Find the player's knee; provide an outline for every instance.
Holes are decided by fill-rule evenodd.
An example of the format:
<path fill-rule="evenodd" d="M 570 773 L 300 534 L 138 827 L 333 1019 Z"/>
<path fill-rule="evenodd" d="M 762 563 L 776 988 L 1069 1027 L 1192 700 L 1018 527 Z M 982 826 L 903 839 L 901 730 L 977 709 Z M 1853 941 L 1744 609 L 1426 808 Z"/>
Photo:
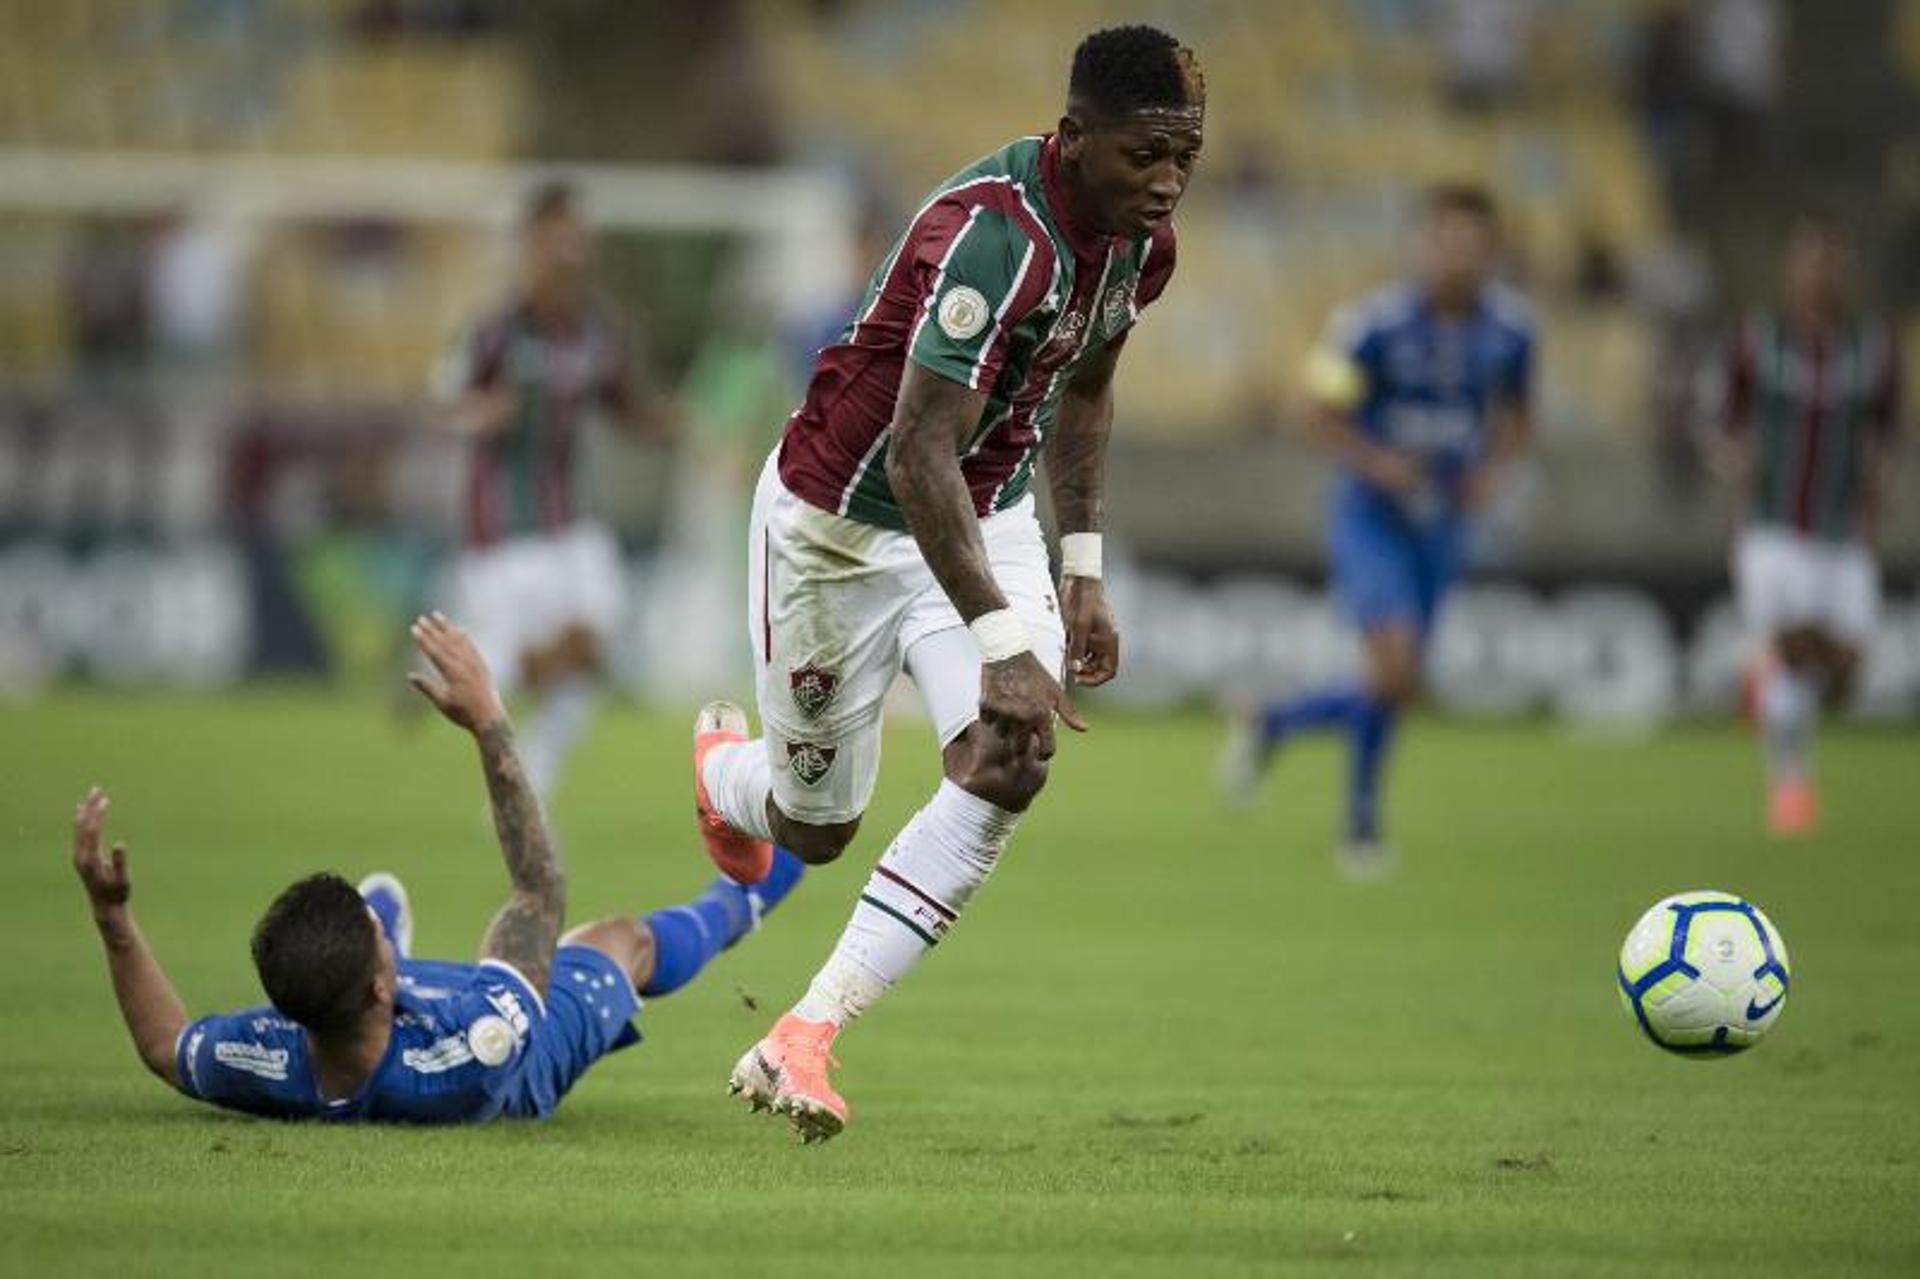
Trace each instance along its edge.
<path fill-rule="evenodd" d="M 585 946 L 600 952 L 625 971 L 637 987 L 644 984 L 654 965 L 654 944 L 651 932 L 638 920 L 612 916 L 575 927 L 560 938 L 560 944 Z"/>
<path fill-rule="evenodd" d="M 857 817 L 847 822 L 816 825 L 797 821 L 783 814 L 776 814 L 773 833 L 778 844 L 787 849 L 807 865 L 823 865 L 836 860 L 855 837 L 861 821 Z"/>
<path fill-rule="evenodd" d="M 1821 636 L 1815 631 L 1803 627 L 1782 632 L 1775 637 L 1775 651 L 1782 663 L 1792 670 L 1799 671 L 1811 669 L 1821 665 L 1825 654 Z"/>
<path fill-rule="evenodd" d="M 1050 765 L 1030 751 L 1018 754 L 996 747 L 969 751 L 949 763 L 948 778 L 964 790 L 1009 812 L 1023 812 L 1045 787 Z"/>
<path fill-rule="evenodd" d="M 1836 710 L 1846 705 L 1852 696 L 1860 663 L 1858 652 L 1843 645 L 1836 645 L 1828 657 L 1823 686 L 1823 702 L 1826 710 Z"/>
<path fill-rule="evenodd" d="M 1418 699 L 1421 691 L 1421 681 L 1417 667 L 1407 664 L 1394 663 L 1384 666 L 1376 675 L 1372 690 L 1377 699 L 1396 709 L 1404 709 Z"/>

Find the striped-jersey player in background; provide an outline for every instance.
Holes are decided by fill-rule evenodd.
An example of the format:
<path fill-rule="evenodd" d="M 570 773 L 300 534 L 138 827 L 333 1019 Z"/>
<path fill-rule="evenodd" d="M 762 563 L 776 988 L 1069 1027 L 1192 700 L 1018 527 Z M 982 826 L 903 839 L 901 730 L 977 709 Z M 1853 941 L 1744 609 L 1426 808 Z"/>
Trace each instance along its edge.
<path fill-rule="evenodd" d="M 877 780 L 883 698 L 903 666 L 915 682 L 936 729 L 945 778 L 932 798 L 892 840 L 863 889 L 842 937 L 802 998 L 734 1068 L 730 1086 L 754 1105 L 780 1111 L 810 1141 L 838 1134 L 850 1112 L 827 1078 L 833 1040 L 940 941 L 992 870 L 1020 817 L 1045 785 L 1057 716 L 1083 730 L 1061 680 L 1100 685 L 1116 673 L 1119 644 L 1100 580 L 1104 453 L 1113 413 L 1112 373 L 1133 323 L 1164 289 L 1175 265 L 1172 220 L 1201 149 L 1205 86 L 1192 53 L 1161 31 L 1135 25 L 1091 34 L 1075 51 L 1065 112 L 1054 133 L 1018 139 L 953 176 L 927 198 L 874 274 L 866 297 L 839 340 L 820 352 L 809 389 L 763 473 L 752 512 L 749 608 L 762 736 L 747 740 L 745 715 L 723 702 L 708 706 L 696 728 L 695 775 L 701 827 L 716 863 L 742 883 L 758 881 L 778 845 L 812 864 L 835 859 L 853 838 Z M 1062 540 L 1063 586 L 1057 596 L 1030 486 L 1042 448 Z"/>
<path fill-rule="evenodd" d="M 589 414 L 599 413 L 634 436 L 662 437 L 673 425 L 668 399 L 644 386 L 629 331 L 594 286 L 591 236 L 573 188 L 554 181 L 537 187 L 528 197 L 522 221 L 522 276 L 512 296 L 477 322 L 436 372 L 436 391 L 446 407 L 441 421 L 472 441 L 462 515 L 463 547 L 453 571 L 450 608 L 466 621 L 503 690 L 524 690 L 539 699 L 526 729 L 525 758 L 536 791 L 550 799 L 565 757 L 589 727 L 599 697 L 609 645 L 625 604 L 622 561 L 612 532 L 579 508 L 578 491 Z"/>
<path fill-rule="evenodd" d="M 1810 742 L 1820 710 L 1844 702 L 1878 617 L 1879 585 L 1872 533 L 1900 408 L 1901 372 L 1897 338 L 1888 324 L 1859 310 L 1854 298 L 1855 246 L 1846 228 L 1822 215 L 1801 216 L 1788 233 L 1781 306 L 1746 318 L 1731 339 L 1725 359 L 1719 460 L 1742 509 L 1732 563 L 1740 609 L 1759 649 L 1751 674 L 1755 708 L 1763 728 L 1769 776 L 1768 825 L 1778 835 L 1804 834 L 1817 823 L 1818 802 L 1810 767 Z"/>

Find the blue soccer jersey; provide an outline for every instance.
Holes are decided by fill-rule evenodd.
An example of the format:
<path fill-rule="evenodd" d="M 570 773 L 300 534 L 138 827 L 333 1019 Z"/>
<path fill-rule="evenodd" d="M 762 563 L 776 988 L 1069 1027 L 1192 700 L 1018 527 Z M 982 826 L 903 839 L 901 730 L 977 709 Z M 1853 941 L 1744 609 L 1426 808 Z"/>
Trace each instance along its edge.
<path fill-rule="evenodd" d="M 1401 506 L 1414 518 L 1448 518 L 1460 514 L 1466 475 L 1489 449 L 1491 411 L 1502 404 L 1523 404 L 1530 398 L 1535 341 L 1529 308 L 1517 294 L 1497 284 L 1484 288 L 1479 306 L 1468 316 L 1437 314 L 1420 286 L 1404 284 L 1380 291 L 1337 313 L 1319 359 L 1341 361 L 1350 392 L 1345 398 L 1358 428 L 1371 439 L 1415 455 L 1424 463 L 1429 488 Z M 1342 484 L 1376 500 L 1394 500 L 1359 475 L 1347 475 Z"/>
<path fill-rule="evenodd" d="M 269 1006 L 201 1018 L 184 1029 L 176 1049 L 179 1084 L 188 1095 L 224 1107 L 270 1117 L 427 1123 L 479 1122 L 501 1116 L 544 1117 L 597 1057 L 639 1040 L 631 1022 L 639 1002 L 626 974 L 607 956 L 586 946 L 564 946 L 555 955 L 550 987 L 544 1000 L 514 968 L 492 960 L 475 965 L 401 959 L 392 1035 L 384 1058 L 360 1090 L 350 1098 L 324 1099 L 317 1086 L 304 1030 Z"/>
<path fill-rule="evenodd" d="M 1378 292 L 1338 313 L 1309 373 L 1320 398 L 1348 410 L 1357 429 L 1370 439 L 1415 456 L 1426 481 L 1413 495 L 1391 493 L 1356 472 L 1343 473 L 1335 487 L 1330 515 L 1328 546 L 1335 588 L 1362 629 L 1405 623 L 1426 634 L 1461 566 L 1465 544 L 1464 506 L 1468 475 L 1490 450 L 1493 410 L 1503 405 L 1524 405 L 1531 393 L 1534 336 L 1528 308 L 1511 290 L 1489 285 L 1472 314 L 1440 315 L 1418 285 L 1403 284 Z"/>

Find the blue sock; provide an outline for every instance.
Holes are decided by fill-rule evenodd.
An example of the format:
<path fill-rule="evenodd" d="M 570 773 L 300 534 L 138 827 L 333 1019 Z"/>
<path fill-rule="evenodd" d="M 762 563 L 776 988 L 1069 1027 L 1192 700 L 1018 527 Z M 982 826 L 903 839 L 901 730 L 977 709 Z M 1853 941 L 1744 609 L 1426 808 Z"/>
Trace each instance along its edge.
<path fill-rule="evenodd" d="M 1287 737 L 1302 730 L 1337 725 L 1353 725 L 1371 701 L 1365 690 L 1356 683 L 1329 687 L 1288 701 L 1270 704 L 1260 718 L 1259 725 L 1262 745 L 1271 748 Z"/>
<path fill-rule="evenodd" d="M 716 956 L 752 931 L 762 916 L 776 908 L 803 875 L 806 866 L 788 850 L 776 846 L 771 872 L 763 882 L 745 887 L 723 877 L 717 878 L 701 896 L 690 902 L 650 913 L 643 918 L 654 938 L 654 970 L 640 993 L 648 998 L 668 994 L 689 982 Z"/>
<path fill-rule="evenodd" d="M 1399 713 L 1391 704 L 1367 698 L 1359 714 L 1353 720 L 1352 754 L 1349 781 L 1349 837 L 1358 843 L 1379 838 L 1378 786 Z"/>

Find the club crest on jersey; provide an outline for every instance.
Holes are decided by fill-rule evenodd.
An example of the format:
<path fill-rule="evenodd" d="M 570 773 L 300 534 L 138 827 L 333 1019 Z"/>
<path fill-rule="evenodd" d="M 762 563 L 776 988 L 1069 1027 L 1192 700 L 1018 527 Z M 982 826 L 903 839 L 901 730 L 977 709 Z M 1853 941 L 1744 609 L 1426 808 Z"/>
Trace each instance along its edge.
<path fill-rule="evenodd" d="M 832 701 L 837 692 L 839 678 L 837 674 L 809 663 L 789 671 L 791 696 L 798 711 L 809 720 L 817 719 Z"/>
<path fill-rule="evenodd" d="M 954 341 L 966 341 L 978 335 L 986 326 L 990 317 L 990 309 L 986 297 L 979 291 L 967 285 L 957 285 L 940 298 L 937 308 L 937 321 L 942 332 Z"/>
<path fill-rule="evenodd" d="M 1063 360 L 1072 354 L 1079 344 L 1087 319 L 1085 311 L 1068 310 L 1058 318 L 1046 342 L 1036 356 L 1039 361 L 1049 362 Z"/>
<path fill-rule="evenodd" d="M 830 771 L 837 753 L 836 747 L 814 743 L 788 741 L 787 746 L 788 764 L 795 777 L 805 786 L 814 786 Z"/>
<path fill-rule="evenodd" d="M 1128 326 L 1133 317 L 1135 283 L 1131 280 L 1111 286 L 1106 292 L 1101 303 L 1103 335 L 1110 340 Z"/>

